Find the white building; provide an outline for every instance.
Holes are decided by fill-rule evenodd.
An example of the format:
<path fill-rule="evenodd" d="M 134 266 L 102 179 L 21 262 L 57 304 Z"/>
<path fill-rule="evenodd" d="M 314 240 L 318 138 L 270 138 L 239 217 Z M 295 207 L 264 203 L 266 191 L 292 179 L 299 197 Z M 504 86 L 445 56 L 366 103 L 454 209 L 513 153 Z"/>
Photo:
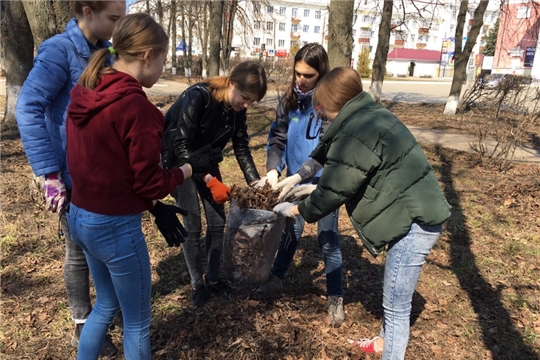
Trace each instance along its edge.
<path fill-rule="evenodd" d="M 238 14 L 234 26 L 231 56 L 238 56 L 242 58 L 258 58 L 262 54 L 267 57 L 284 58 L 307 43 L 316 42 L 327 48 L 328 38 L 328 11 L 330 0 L 268 0 L 264 3 L 256 0 L 242 0 L 238 5 L 245 14 L 244 21 L 239 21 Z M 421 2 L 394 2 L 392 21 L 392 31 L 389 43 L 389 53 L 396 48 L 439 51 L 441 60 L 435 64 L 430 60 L 429 69 L 422 69 L 422 61 L 415 70 L 414 74 L 430 73 L 434 76 L 451 76 L 453 67 L 452 60 L 455 29 L 460 0 L 425 0 Z M 369 0 L 356 0 L 354 6 L 355 12 L 352 16 L 353 26 L 353 51 L 351 61 L 352 66 L 356 67 L 360 51 L 366 47 L 370 49 L 370 58 L 373 59 L 377 45 L 382 3 Z M 498 2 L 490 1 L 484 19 L 484 24 L 470 59 L 468 72 L 475 72 L 478 66 L 475 55 L 480 53 L 485 41 L 486 35 L 499 16 Z M 464 45 L 472 22 L 471 17 L 478 1 L 471 1 L 464 31 Z M 199 39 L 192 39 L 193 48 L 192 52 L 197 53 L 201 52 Z M 142 1 L 132 7 L 142 6 Z M 181 40 L 176 39 L 176 45 Z"/>

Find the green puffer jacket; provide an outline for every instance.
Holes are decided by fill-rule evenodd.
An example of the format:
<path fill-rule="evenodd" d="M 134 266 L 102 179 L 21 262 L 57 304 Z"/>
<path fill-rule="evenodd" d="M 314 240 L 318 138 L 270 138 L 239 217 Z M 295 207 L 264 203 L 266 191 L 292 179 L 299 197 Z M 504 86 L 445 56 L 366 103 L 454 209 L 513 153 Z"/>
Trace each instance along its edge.
<path fill-rule="evenodd" d="M 433 170 L 423 151 L 405 125 L 385 107 L 375 103 L 368 93 L 362 92 L 345 104 L 325 133 L 316 149 L 312 152 L 311 157 L 325 166 L 317 188 L 310 196 L 299 204 L 299 211 L 307 222 L 315 222 L 344 204 L 354 227 L 366 247 L 374 257 L 379 254 L 389 242 L 401 238 L 409 232 L 412 222 L 434 225 L 442 224 L 450 215 L 450 207 L 441 190 Z"/>

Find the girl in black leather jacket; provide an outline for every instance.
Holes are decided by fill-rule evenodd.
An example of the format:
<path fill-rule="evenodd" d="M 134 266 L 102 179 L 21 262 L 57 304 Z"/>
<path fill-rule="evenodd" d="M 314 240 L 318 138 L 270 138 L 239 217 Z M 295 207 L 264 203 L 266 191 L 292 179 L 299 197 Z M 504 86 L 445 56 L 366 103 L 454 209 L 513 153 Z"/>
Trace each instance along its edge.
<path fill-rule="evenodd" d="M 266 93 L 267 87 L 265 71 L 260 62 L 246 61 L 237 65 L 228 77 L 219 76 L 191 86 L 181 95 L 165 115 L 166 131 L 171 134 L 169 144 L 164 144 L 164 155 L 169 157 L 166 161 L 171 165 L 184 163 L 192 152 L 206 145 L 223 149 L 231 138 L 233 150 L 247 182 L 251 186 L 257 184 L 260 177 L 250 152 L 246 121 L 247 108 L 255 101 L 260 101 Z M 209 174 L 198 174 L 177 187 L 173 195 L 178 203 L 189 212 L 184 218 L 184 224 L 189 234 L 183 246 L 185 258 L 191 278 L 193 306 L 197 308 L 204 307 L 211 292 L 223 292 L 226 287 L 219 279 L 225 220 L 224 203 L 229 200 L 228 194 L 229 188 L 222 183 L 219 167 L 215 167 Z M 206 217 L 207 226 L 204 253 L 201 238 L 201 212 L 198 195 L 201 199 Z M 206 275 L 202 266 L 203 253 L 206 258 Z"/>

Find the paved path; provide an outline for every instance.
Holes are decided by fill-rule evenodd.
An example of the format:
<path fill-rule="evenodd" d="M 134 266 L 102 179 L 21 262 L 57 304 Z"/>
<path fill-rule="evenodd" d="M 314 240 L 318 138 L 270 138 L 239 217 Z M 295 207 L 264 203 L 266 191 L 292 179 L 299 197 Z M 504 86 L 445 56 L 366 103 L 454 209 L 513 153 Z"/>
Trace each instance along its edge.
<path fill-rule="evenodd" d="M 429 143 L 463 151 L 472 152 L 471 145 L 476 142 L 476 137 L 468 135 L 447 133 L 447 132 L 414 126 L 407 126 L 419 142 Z M 383 88 L 383 99 L 399 101 L 418 102 L 441 102 L 443 97 L 437 92 L 436 97 L 432 99 L 424 92 L 445 86 L 449 86 L 448 84 L 434 83 L 427 83 L 416 82 L 409 93 L 402 91 L 401 87 L 405 86 L 404 82 L 394 81 L 389 81 Z M 184 83 L 161 79 L 153 88 L 144 90 L 150 95 L 180 95 L 188 86 Z M 522 162 L 526 162 L 540 164 L 540 147 L 531 147 L 523 146 L 516 149 L 512 160 Z M 271 107 L 277 107 L 277 95 L 273 92 L 268 92 L 266 97 L 261 100 L 260 105 Z M 487 144 L 488 149 L 493 149 L 496 144 L 494 141 L 488 141 Z M 393 84 L 398 87 L 395 90 Z M 423 86 L 425 90 L 418 90 L 422 88 Z"/>

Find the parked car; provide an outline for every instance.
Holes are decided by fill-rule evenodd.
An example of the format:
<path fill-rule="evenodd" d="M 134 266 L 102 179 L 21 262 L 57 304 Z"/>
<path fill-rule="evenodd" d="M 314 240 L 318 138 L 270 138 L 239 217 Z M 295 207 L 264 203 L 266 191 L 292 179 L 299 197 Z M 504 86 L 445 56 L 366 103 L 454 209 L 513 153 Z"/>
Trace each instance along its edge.
<path fill-rule="evenodd" d="M 482 85 L 486 88 L 492 89 L 504 87 L 504 88 L 513 86 L 514 85 L 528 85 L 532 83 L 532 79 L 530 76 L 526 76 L 509 74 L 496 73 L 477 78 L 478 85 Z"/>

